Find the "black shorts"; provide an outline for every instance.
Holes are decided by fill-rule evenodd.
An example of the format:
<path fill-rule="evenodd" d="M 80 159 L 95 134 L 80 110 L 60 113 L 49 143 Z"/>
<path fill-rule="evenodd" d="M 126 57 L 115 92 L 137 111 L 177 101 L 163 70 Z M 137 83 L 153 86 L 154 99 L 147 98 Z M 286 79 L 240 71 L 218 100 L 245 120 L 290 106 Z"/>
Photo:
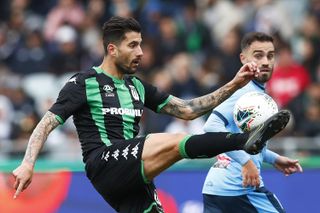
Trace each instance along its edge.
<path fill-rule="evenodd" d="M 103 150 L 100 150 L 101 154 L 93 159 L 88 159 L 86 163 L 86 171 L 88 177 L 96 189 L 102 196 L 116 211 L 125 213 L 152 212 L 158 213 L 159 212 L 164 212 L 158 198 L 155 187 L 152 181 L 150 182 L 145 178 L 143 170 L 143 161 L 141 160 L 142 152 L 145 140 L 145 137 L 138 138 L 127 140 L 119 140 L 115 142 L 110 146 L 103 147 Z"/>

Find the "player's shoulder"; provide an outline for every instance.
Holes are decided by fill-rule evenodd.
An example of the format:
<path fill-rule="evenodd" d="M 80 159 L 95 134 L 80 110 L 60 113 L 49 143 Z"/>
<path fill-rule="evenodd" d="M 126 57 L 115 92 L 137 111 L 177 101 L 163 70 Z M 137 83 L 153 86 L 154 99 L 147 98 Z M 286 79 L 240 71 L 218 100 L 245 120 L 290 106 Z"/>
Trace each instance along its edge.
<path fill-rule="evenodd" d="M 231 112 L 232 111 L 235 104 L 238 99 L 243 95 L 249 92 L 255 91 L 256 90 L 253 84 L 252 85 L 252 81 L 249 82 L 249 83 L 240 89 L 239 89 L 232 95 L 222 103 L 215 108 L 215 111 L 218 111 L 223 114 L 227 114 L 227 112 Z"/>
<path fill-rule="evenodd" d="M 68 83 L 73 83 L 80 86 L 81 85 L 85 85 L 86 78 L 87 79 L 93 77 L 94 77 L 96 72 L 93 70 L 84 70 L 86 71 L 81 71 L 76 73 L 69 78 L 67 82 Z"/>
<path fill-rule="evenodd" d="M 236 98 L 236 99 L 241 97 L 243 95 L 249 92 L 256 91 L 263 91 L 263 88 L 258 87 L 256 83 L 252 81 L 249 82 L 249 83 L 240 89 L 235 92 L 233 96 L 237 97 Z"/>
<path fill-rule="evenodd" d="M 88 69 L 90 70 L 84 70 L 79 72 L 78 75 L 79 80 L 84 80 L 92 77 L 96 77 L 97 76 L 97 72 L 93 69 Z"/>

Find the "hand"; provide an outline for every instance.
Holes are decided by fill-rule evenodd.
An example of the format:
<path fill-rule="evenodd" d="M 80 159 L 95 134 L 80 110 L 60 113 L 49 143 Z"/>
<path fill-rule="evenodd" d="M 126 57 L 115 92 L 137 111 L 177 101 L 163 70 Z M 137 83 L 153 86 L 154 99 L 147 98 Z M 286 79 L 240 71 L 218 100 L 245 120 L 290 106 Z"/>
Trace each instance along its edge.
<path fill-rule="evenodd" d="M 16 191 L 13 198 L 16 199 L 19 194 L 27 188 L 30 184 L 32 180 L 33 172 L 33 166 L 25 162 L 23 162 L 20 166 L 15 169 L 12 173 L 15 179 L 14 187 L 16 190 Z"/>
<path fill-rule="evenodd" d="M 288 176 L 294 173 L 299 172 L 303 172 L 303 170 L 298 160 L 294 160 L 284 156 L 279 156 L 276 160 L 274 164 L 274 167 L 283 173 L 287 176 Z"/>
<path fill-rule="evenodd" d="M 260 71 L 256 63 L 254 62 L 250 62 L 245 64 L 244 64 L 237 73 L 233 79 L 232 82 L 238 86 L 240 88 L 246 85 L 250 80 L 254 79 L 254 77 L 257 77 Z"/>
<path fill-rule="evenodd" d="M 260 185 L 260 181 L 259 172 L 257 168 L 251 159 L 247 163 L 242 166 L 242 169 L 243 187 L 253 186 L 254 187 L 259 187 Z"/>

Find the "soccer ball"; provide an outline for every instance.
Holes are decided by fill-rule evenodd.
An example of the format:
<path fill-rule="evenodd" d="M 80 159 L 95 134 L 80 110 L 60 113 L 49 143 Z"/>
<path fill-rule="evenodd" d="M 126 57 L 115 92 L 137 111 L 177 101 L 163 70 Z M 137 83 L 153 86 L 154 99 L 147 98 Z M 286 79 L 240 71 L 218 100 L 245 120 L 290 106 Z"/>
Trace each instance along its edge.
<path fill-rule="evenodd" d="M 268 95 L 264 93 L 260 92 L 249 92 L 240 97 L 235 104 L 233 114 L 234 120 L 236 124 L 243 132 L 247 132 L 253 129 L 273 115 L 278 112 L 278 107 L 275 101 Z"/>

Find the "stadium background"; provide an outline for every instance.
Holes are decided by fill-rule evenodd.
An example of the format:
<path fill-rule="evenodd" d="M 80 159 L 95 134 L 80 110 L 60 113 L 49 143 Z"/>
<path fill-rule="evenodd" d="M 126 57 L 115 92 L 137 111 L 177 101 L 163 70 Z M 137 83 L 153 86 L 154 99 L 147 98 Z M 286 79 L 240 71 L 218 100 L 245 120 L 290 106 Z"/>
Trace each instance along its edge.
<path fill-rule="evenodd" d="M 100 34 L 101 26 L 111 15 L 132 16 L 139 20 L 143 29 L 143 45 L 144 57 L 138 75 L 162 89 L 181 98 L 190 98 L 204 94 L 222 85 L 232 78 L 240 66 L 239 55 L 239 42 L 243 34 L 250 31 L 262 31 L 272 34 L 275 39 L 278 59 L 273 78 L 267 85 L 268 92 L 276 101 L 280 108 L 290 109 L 294 116 L 288 128 L 274 139 L 269 148 L 277 152 L 300 160 L 304 168 L 304 173 L 286 177 L 267 166 L 263 173 L 266 184 L 279 198 L 289 213 L 312 212 L 319 212 L 317 193 L 320 189 L 318 182 L 320 174 L 320 48 L 320 0 L 118 0 L 0 0 L 0 212 L 60 212 L 113 212 L 92 188 L 84 174 L 79 145 L 76 133 L 70 119 L 49 137 L 36 167 L 37 173 L 30 188 L 21 195 L 18 200 L 13 200 L 12 179 L 10 173 L 21 161 L 29 137 L 35 125 L 57 96 L 59 90 L 73 73 L 99 64 L 103 55 Z M 197 213 L 201 211 L 201 188 L 205 175 L 213 160 L 182 161 L 161 175 L 155 181 L 160 191 L 160 198 L 169 212 Z M 141 126 L 141 134 L 164 131 L 169 132 L 186 131 L 192 133 L 200 133 L 206 116 L 188 123 L 146 111 Z"/>

